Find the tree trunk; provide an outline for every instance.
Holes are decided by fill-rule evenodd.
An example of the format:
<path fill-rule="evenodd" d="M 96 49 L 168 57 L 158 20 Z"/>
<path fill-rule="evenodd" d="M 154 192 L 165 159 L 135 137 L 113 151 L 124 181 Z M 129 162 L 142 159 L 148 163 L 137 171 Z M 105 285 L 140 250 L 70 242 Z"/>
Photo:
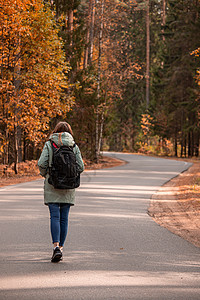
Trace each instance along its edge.
<path fill-rule="evenodd" d="M 34 157 L 34 143 L 32 142 L 30 142 L 28 146 L 27 157 L 28 160 L 32 160 Z"/>
<path fill-rule="evenodd" d="M 194 154 L 194 132 L 192 129 L 191 134 L 191 155 L 193 158 Z"/>
<path fill-rule="evenodd" d="M 17 134 L 18 150 L 18 162 L 22 162 L 22 130 L 21 126 L 18 125 L 17 128 Z"/>
<path fill-rule="evenodd" d="M 195 156 L 198 157 L 199 155 L 199 133 L 197 132 L 196 136 L 195 149 Z"/>
<path fill-rule="evenodd" d="M 135 145 L 135 138 L 134 131 L 132 128 L 131 141 L 131 151 L 134 151 Z"/>
<path fill-rule="evenodd" d="M 25 132 L 24 130 L 23 139 L 23 160 L 25 163 L 26 159 L 26 137 Z"/>
<path fill-rule="evenodd" d="M 18 141 L 17 130 L 17 126 L 14 126 L 14 171 L 16 175 L 18 172 Z"/>
<path fill-rule="evenodd" d="M 99 140 L 98 149 L 98 156 L 99 158 L 102 142 L 103 133 L 104 119 L 104 112 L 102 111 L 101 119 L 100 126 Z"/>
<path fill-rule="evenodd" d="M 175 135 L 174 149 L 175 154 L 176 158 L 178 156 L 177 147 L 177 135 Z"/>
<path fill-rule="evenodd" d="M 88 57 L 89 49 L 90 33 L 91 20 L 91 16 L 92 8 L 93 0 L 89 0 L 88 18 L 87 25 L 86 39 L 86 43 L 84 57 L 84 69 L 86 69 L 88 65 Z"/>
<path fill-rule="evenodd" d="M 94 38 L 94 31 L 95 15 L 95 0 L 92 0 L 91 13 L 91 17 L 90 34 L 88 56 L 88 64 L 91 65 L 92 61 L 93 52 Z M 103 10 L 104 8 L 104 2 L 103 4 Z M 101 12 L 102 14 L 102 11 Z"/>
<path fill-rule="evenodd" d="M 15 59 L 16 59 L 14 68 L 13 79 L 13 83 L 15 88 L 14 95 L 15 99 L 14 108 L 14 170 L 16 175 L 18 172 L 19 151 L 19 146 L 21 142 L 21 133 L 20 135 L 21 129 L 19 123 L 20 108 L 19 103 L 19 93 L 21 81 L 20 80 L 20 70 L 21 72 L 20 63 L 20 59 L 17 55 Z M 20 49 L 21 39 L 19 33 L 18 48 L 19 49 Z"/>
<path fill-rule="evenodd" d="M 149 103 L 149 99 L 150 91 L 149 93 L 150 87 L 150 9 L 150 5 L 149 1 L 151 0 L 146 0 L 147 7 L 146 12 L 146 105 L 148 109 Z"/>
<path fill-rule="evenodd" d="M 184 137 L 184 157 L 188 156 L 187 155 L 187 140 L 185 135 Z"/>
<path fill-rule="evenodd" d="M 105 111 L 103 106 L 102 108 L 101 113 L 100 129 L 99 139 L 98 152 L 98 157 L 100 154 L 100 152 L 102 144 L 103 133 L 104 121 L 104 115 Z M 106 105 L 107 99 L 107 90 L 106 88 L 104 100 L 105 105 Z"/>
<path fill-rule="evenodd" d="M 6 126 L 5 134 L 6 140 L 6 144 L 4 152 L 5 153 L 4 164 L 8 164 L 9 162 L 9 135 L 7 127 Z"/>
<path fill-rule="evenodd" d="M 68 24 L 67 22 L 68 28 L 70 38 L 70 42 L 69 44 L 71 48 L 73 45 L 73 19 L 74 15 L 73 8 L 70 8 L 68 12 Z"/>
<path fill-rule="evenodd" d="M 181 142 L 181 157 L 183 157 L 184 145 L 183 135 L 182 133 Z"/>
<path fill-rule="evenodd" d="M 192 156 L 191 155 L 191 144 L 190 131 L 188 133 L 188 157 Z"/>
<path fill-rule="evenodd" d="M 99 147 L 99 143 L 101 143 L 100 139 L 99 130 L 99 108 L 100 94 L 101 76 L 101 66 L 102 48 L 102 41 L 103 27 L 103 23 L 104 5 L 104 0 L 101 0 L 100 22 L 99 39 L 99 49 L 98 64 L 98 68 L 97 87 L 97 100 L 96 119 L 96 155 L 95 159 L 98 164 L 99 156 L 99 151 L 100 153 Z"/>
<path fill-rule="evenodd" d="M 166 0 L 163 0 L 163 4 L 162 15 L 162 26 L 165 26 L 166 22 Z"/>

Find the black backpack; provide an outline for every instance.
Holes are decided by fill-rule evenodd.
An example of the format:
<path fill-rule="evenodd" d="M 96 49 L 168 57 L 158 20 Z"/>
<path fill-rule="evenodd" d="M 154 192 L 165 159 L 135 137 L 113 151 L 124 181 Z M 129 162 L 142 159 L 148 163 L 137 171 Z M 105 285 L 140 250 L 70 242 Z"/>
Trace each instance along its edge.
<path fill-rule="evenodd" d="M 72 189 L 76 188 L 80 186 L 80 174 L 77 170 L 77 165 L 75 153 L 72 151 L 75 146 L 69 146 L 63 145 L 59 147 L 53 142 L 51 141 L 52 148 L 53 152 L 52 163 L 50 168 L 49 169 L 49 176 L 48 183 L 54 186 L 54 188 L 59 189 Z"/>

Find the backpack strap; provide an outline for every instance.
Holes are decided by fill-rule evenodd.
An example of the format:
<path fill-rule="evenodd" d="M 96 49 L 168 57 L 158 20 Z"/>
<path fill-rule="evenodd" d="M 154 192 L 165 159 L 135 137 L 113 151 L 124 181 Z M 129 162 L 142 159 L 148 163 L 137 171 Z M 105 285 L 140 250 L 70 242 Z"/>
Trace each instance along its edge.
<path fill-rule="evenodd" d="M 51 140 L 50 139 L 52 149 L 54 152 L 55 149 L 59 149 L 59 147 L 56 143 Z"/>
<path fill-rule="evenodd" d="M 51 146 L 52 154 L 50 155 L 49 156 L 49 168 L 53 167 L 52 166 L 53 154 L 55 150 L 60 148 L 56 145 L 58 144 L 56 144 L 51 140 L 49 140 L 51 144 Z"/>
<path fill-rule="evenodd" d="M 60 147 L 56 146 L 58 145 L 53 142 L 52 143 L 52 147 L 58 149 Z"/>

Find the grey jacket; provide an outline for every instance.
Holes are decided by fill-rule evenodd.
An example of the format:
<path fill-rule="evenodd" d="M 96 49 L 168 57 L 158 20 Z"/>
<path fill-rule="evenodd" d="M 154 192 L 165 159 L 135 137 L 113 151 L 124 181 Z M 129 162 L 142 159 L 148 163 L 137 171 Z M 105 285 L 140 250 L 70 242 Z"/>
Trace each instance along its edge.
<path fill-rule="evenodd" d="M 50 140 L 52 140 L 56 145 L 60 146 L 62 145 L 73 146 L 75 142 L 71 134 L 66 132 L 62 132 L 64 133 L 55 133 L 50 136 L 49 141 L 46 142 L 38 162 L 40 173 L 44 178 L 45 176 L 44 187 L 44 202 L 45 204 L 52 203 L 67 203 L 73 205 L 74 205 L 75 199 L 75 189 L 64 190 L 56 189 L 51 185 L 48 183 L 49 173 L 49 167 L 51 166 L 53 153 Z M 82 158 L 79 148 L 76 144 L 73 150 L 75 154 L 78 166 L 79 173 L 83 172 L 84 168 L 84 164 Z"/>

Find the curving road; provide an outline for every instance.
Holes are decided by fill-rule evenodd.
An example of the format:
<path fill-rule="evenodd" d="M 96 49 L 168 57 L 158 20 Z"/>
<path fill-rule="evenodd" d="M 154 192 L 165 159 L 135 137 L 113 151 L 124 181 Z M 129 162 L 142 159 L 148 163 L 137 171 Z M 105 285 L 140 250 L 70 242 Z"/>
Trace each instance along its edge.
<path fill-rule="evenodd" d="M 0 299 L 18 299 L 22 300 L 61 299 L 85 300 L 96 299 L 131 299 L 142 300 L 151 299 L 193 300 L 200 299 L 200 249 L 160 227 L 148 216 L 147 211 L 151 195 L 164 183 L 188 168 L 190 164 L 184 162 L 136 155 L 111 153 L 110 155 L 127 161 L 127 164 L 115 168 L 85 172 L 82 177 L 82 186 L 77 191 L 77 199 L 76 206 L 71 209 L 70 218 L 70 228 L 64 254 L 64 260 L 58 264 L 49 263 L 53 248 L 50 243 L 49 220 L 48 209 L 43 204 L 43 180 L 20 184 L 0 189 Z"/>

